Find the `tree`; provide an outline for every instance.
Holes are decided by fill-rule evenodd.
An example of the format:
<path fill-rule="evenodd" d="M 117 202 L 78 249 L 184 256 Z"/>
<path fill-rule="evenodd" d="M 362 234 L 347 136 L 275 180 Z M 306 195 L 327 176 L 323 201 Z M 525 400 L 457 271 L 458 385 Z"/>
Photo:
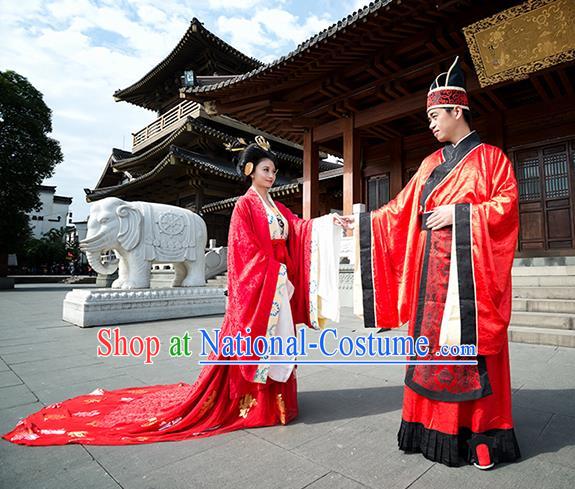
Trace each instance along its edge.
<path fill-rule="evenodd" d="M 23 250 L 25 255 L 24 262 L 27 266 L 38 269 L 43 267 L 47 270 L 50 271 L 54 265 L 61 265 L 66 263 L 67 254 L 69 249 L 65 241 L 66 228 L 57 229 L 52 229 L 43 235 L 40 239 L 36 238 L 31 238 L 23 244 Z"/>
<path fill-rule="evenodd" d="M 42 94 L 31 85 L 26 78 L 12 71 L 0 72 L 0 234 L 0 277 L 6 274 L 7 254 L 18 251 L 30 233 L 27 215 L 31 210 L 40 210 L 39 187 L 43 180 L 51 176 L 55 167 L 63 158 L 59 143 L 47 135 L 52 131 L 51 111 L 44 102 Z"/>

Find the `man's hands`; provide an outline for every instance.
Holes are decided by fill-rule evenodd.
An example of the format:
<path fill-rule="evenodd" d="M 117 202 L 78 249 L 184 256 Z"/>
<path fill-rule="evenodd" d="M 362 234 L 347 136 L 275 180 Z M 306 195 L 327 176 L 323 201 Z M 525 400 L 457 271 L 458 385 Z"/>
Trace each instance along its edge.
<path fill-rule="evenodd" d="M 354 228 L 354 225 L 355 219 L 353 215 L 343 216 L 341 216 L 337 214 L 333 214 L 334 218 L 334 222 L 335 224 L 340 226 L 341 227 L 345 230 L 350 230 Z"/>
<path fill-rule="evenodd" d="M 427 220 L 427 226 L 432 230 L 436 230 L 453 224 L 453 205 L 443 205 L 445 206 L 440 206 L 434 209 L 431 214 Z"/>
<path fill-rule="evenodd" d="M 447 226 L 451 226 L 453 223 L 453 205 L 443 205 L 445 206 L 440 206 L 434 209 L 427 220 L 427 225 L 430 229 L 435 230 L 440 229 Z M 334 223 L 346 230 L 352 230 L 355 225 L 355 216 L 353 215 L 341 216 L 337 214 L 332 214 L 334 219 Z"/>

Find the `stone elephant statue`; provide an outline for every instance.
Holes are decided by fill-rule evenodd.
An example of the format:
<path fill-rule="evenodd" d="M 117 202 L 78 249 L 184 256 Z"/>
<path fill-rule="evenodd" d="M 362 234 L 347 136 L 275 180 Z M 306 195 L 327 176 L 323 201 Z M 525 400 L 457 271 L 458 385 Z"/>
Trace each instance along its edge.
<path fill-rule="evenodd" d="M 205 222 L 200 216 L 191 211 L 175 206 L 145 202 L 127 202 L 115 197 L 109 197 L 91 204 L 86 238 L 80 242 L 80 249 L 85 252 L 90 266 L 97 272 L 103 274 L 112 274 L 118 269 L 118 278 L 112 283 L 112 288 L 131 289 L 150 288 L 151 263 L 173 263 L 175 271 L 173 287 L 181 286 L 186 287 L 205 285 L 205 250 L 207 239 L 207 231 Z M 118 265 L 103 264 L 100 259 L 101 252 L 113 250 L 119 258 Z"/>

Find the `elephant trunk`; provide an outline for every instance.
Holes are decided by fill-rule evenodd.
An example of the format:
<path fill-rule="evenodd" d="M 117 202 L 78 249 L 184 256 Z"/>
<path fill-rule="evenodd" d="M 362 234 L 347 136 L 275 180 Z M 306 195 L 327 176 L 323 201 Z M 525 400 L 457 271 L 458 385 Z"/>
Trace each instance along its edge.
<path fill-rule="evenodd" d="M 95 252 L 87 251 L 86 255 L 89 265 L 98 273 L 104 275 L 109 275 L 114 273 L 118 269 L 118 264 L 103 264 L 100 259 L 100 252 Z"/>

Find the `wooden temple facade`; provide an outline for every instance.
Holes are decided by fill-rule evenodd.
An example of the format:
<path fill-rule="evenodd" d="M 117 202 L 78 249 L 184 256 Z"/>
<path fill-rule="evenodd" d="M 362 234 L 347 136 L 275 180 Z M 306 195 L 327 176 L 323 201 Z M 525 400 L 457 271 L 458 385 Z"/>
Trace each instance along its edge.
<path fill-rule="evenodd" d="M 188 30 L 172 52 L 139 81 L 113 94 L 117 101 L 125 101 L 156 112 L 156 118 L 147 126 L 133 133 L 132 151 L 113 149 L 103 172 L 94 189 L 85 189 L 88 202 L 112 196 L 130 201 L 141 200 L 183 206 L 201 214 L 207 223 L 209 239 L 216 239 L 217 246 L 226 245 L 230 214 L 237 199 L 248 187 L 236 173 L 231 154 L 224 145 L 241 136 L 250 143 L 261 131 L 224 115 L 209 115 L 201 103 L 180 99 L 180 89 L 188 83 L 186 79 L 196 80 L 201 77 L 205 83 L 213 79 L 228 78 L 263 67 L 262 63 L 241 53 L 208 31 L 197 19 L 193 19 Z M 279 157 L 280 172 L 272 195 L 297 212 L 302 212 L 303 164 L 302 147 L 294 142 L 264 132 Z M 342 195 L 342 164 L 321 161 L 322 212 L 329 212 L 332 208 L 341 209 Z"/>
<path fill-rule="evenodd" d="M 246 67 L 232 76 L 197 77 L 192 85 L 180 89 L 181 98 L 201 104 L 209 117 L 229 117 L 303 147 L 303 215 L 308 218 L 324 212 L 320 151 L 343 157 L 343 168 L 331 170 L 344 176 L 335 180 L 343 193 L 343 213 L 351 213 L 353 203 L 364 203 L 370 209 L 378 208 L 400 191 L 425 156 L 439 147 L 429 130 L 425 110 L 426 94 L 431 81 L 459 55 L 466 73 L 474 126 L 484 141 L 503 148 L 514 163 L 520 191 L 521 226 L 517 257 L 575 255 L 575 3 L 570 0 L 487 1 L 459 0 L 378 0 L 316 35 L 287 55 L 267 65 Z"/>

